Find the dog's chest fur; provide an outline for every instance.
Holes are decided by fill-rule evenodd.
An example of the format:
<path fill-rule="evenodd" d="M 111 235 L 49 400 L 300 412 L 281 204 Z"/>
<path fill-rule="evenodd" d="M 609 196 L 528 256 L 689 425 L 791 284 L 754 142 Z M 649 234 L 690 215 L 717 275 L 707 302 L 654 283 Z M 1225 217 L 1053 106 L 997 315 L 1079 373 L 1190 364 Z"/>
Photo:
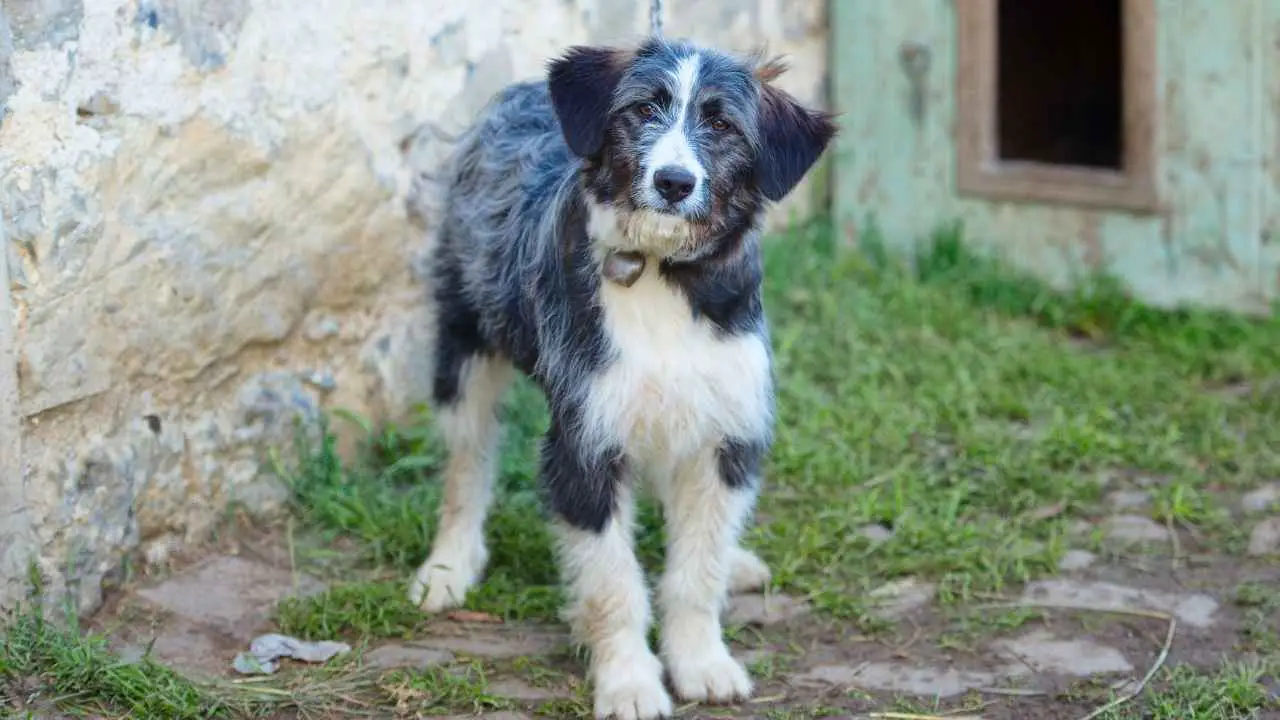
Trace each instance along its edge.
<path fill-rule="evenodd" d="M 696 316 L 683 290 L 663 277 L 652 259 L 635 283 L 628 287 L 605 281 L 600 294 L 605 332 L 614 351 L 610 363 L 593 378 L 588 397 L 587 420 L 611 441 L 623 443 L 632 456 L 641 461 L 678 460 L 718 444 L 725 439 L 757 438 L 767 435 L 772 416 L 770 357 L 763 333 L 721 334 L 706 318 Z"/>

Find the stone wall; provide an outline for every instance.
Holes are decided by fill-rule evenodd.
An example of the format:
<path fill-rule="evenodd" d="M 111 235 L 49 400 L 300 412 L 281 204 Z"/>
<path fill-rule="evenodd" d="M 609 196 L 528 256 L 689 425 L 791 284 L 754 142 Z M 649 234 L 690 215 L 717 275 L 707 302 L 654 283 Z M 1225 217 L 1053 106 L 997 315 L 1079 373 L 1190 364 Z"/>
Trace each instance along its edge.
<path fill-rule="evenodd" d="M 32 549 L 56 594 L 70 593 L 82 612 L 93 609 L 130 556 L 161 564 L 173 549 L 200 539 L 233 500 L 265 512 L 280 507 L 284 492 L 262 469 L 263 448 L 291 440 L 294 417 L 313 418 L 326 407 L 344 406 L 377 420 L 395 416 L 424 395 L 417 361 L 423 349 L 414 329 L 423 297 L 421 255 L 432 226 L 430 209 L 412 198 L 413 177 L 438 163 L 449 137 L 504 83 L 539 75 L 548 57 L 577 41 L 634 42 L 648 25 L 643 0 L 216 0 L 0 0 L 0 247 L 6 254 L 11 308 L 0 302 L 16 349 L 18 400 L 5 393 L 6 353 L 0 353 L 0 460 L 0 526 L 0 604 L 12 599 Z M 669 3 L 667 31 L 744 51 L 761 44 L 790 57 L 794 69 L 781 81 L 804 100 L 825 104 L 826 17 L 820 0 L 703 0 Z M 803 188 L 772 217 L 775 225 L 812 208 L 821 180 Z M 20 474 L 13 459 L 19 444 L 4 417 L 21 433 Z"/>

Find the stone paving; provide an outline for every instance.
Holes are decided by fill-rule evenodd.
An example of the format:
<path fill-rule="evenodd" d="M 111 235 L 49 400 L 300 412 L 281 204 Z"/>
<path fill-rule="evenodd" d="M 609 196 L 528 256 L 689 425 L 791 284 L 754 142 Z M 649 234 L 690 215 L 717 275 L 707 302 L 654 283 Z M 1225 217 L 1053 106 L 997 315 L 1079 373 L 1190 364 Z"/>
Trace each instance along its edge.
<path fill-rule="evenodd" d="M 916 631 L 908 647 L 850 636 L 849 626 L 828 626 L 804 599 L 778 594 L 751 594 L 734 597 L 726 614 L 727 626 L 753 626 L 767 641 L 755 648 L 738 648 L 741 655 L 756 663 L 792 648 L 784 673 L 761 680 L 759 694 L 788 702 L 861 693 L 940 699 L 955 698 L 970 692 L 1035 693 L 1066 681 L 1102 678 L 1114 688 L 1136 681 L 1150 665 L 1157 646 L 1135 644 L 1133 633 L 1103 626 L 1088 630 L 1056 623 L 1028 623 L 1002 634 L 975 637 L 973 650 L 958 655 L 937 642 L 947 619 L 937 604 L 935 585 L 906 577 L 869 592 L 872 614 Z M 259 633 L 272 631 L 270 613 L 282 598 L 323 592 L 327 585 L 314 577 L 277 566 L 268 559 L 221 554 L 207 558 L 159 582 L 132 591 L 115 608 L 129 607 L 129 620 L 115 623 L 101 621 L 126 659 L 137 659 L 147 647 L 155 658 L 194 676 L 229 676 L 231 659 Z M 1052 608 L 1055 615 L 1137 613 L 1149 621 L 1162 612 L 1177 619 L 1184 646 L 1213 645 L 1221 627 L 1230 625 L 1232 608 L 1226 599 L 1234 580 L 1206 589 L 1179 588 L 1168 583 L 1139 584 L 1120 568 L 1107 566 L 1094 552 L 1076 549 L 1062 556 L 1059 576 L 1030 583 L 1010 602 L 1027 607 Z M 422 669 L 477 658 L 493 661 L 556 656 L 570 675 L 581 676 L 581 668 L 566 662 L 568 641 L 559 628 L 445 621 L 432 624 L 424 636 L 385 642 L 359 649 L 365 667 Z M 569 694 L 570 689 L 535 686 L 518 677 L 490 677 L 489 692 L 528 709 Z M 1109 537 L 1123 527 L 1139 529 L 1120 541 L 1157 541 L 1167 529 L 1135 515 L 1119 515 L 1098 524 Z M 1245 502 L 1258 513 L 1274 503 L 1261 495 Z M 526 717 L 518 712 L 488 714 L 497 720 Z M 1256 527 L 1271 527 L 1280 521 L 1263 518 Z"/>

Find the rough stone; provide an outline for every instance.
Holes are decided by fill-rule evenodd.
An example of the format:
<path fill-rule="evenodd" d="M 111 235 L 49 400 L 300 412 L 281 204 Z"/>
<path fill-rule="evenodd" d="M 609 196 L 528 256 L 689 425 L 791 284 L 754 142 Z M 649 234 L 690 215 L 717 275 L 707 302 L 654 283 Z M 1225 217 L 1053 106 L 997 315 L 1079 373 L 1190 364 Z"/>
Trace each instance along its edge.
<path fill-rule="evenodd" d="M 1098 610 L 1124 610 L 1157 611 L 1171 614 L 1188 627 L 1205 628 L 1212 626 L 1217 620 L 1218 602 L 1210 596 L 1198 593 L 1176 594 L 1103 582 L 1082 582 L 1063 579 L 1054 579 L 1030 583 L 1024 590 L 1024 600 L 1058 606 Z"/>
<path fill-rule="evenodd" d="M 500 0 L 489 4 L 385 0 L 374 11 L 359 3 L 201 2 L 175 0 L 5 0 L 0 27 L 0 212 L 9 230 L 0 250 L 9 264 L 21 386 L 22 476 L 2 479 L 26 492 L 33 537 L 5 552 L 36 554 L 53 604 L 70 595 L 81 612 L 92 610 L 132 552 L 157 560 L 208 535 L 229 502 L 276 508 L 285 495 L 262 467 L 266 448 L 292 442 L 295 418 L 312 419 L 324 408 L 345 407 L 377 423 L 403 414 L 426 397 L 421 330 L 427 272 L 422 260 L 438 222 L 427 191 L 461 123 L 503 83 L 542 75 L 546 59 L 574 43 L 632 40 L 647 22 L 642 4 L 612 0 Z M 815 0 L 786 4 L 709 0 L 692 13 L 672 13 L 672 29 L 733 50 L 766 45 L 792 62 L 779 84 L 806 102 L 823 103 L 826 93 L 825 3 Z M 775 228 L 810 213 L 823 182 L 815 176 L 775 210 L 769 222 Z"/>
<path fill-rule="evenodd" d="M 1241 498 L 1241 509 L 1247 513 L 1263 513 L 1280 504 L 1280 483 L 1269 483 L 1246 494 Z"/>
<path fill-rule="evenodd" d="M 1135 544 L 1157 542 L 1167 542 L 1169 538 L 1168 530 L 1150 518 L 1138 515 L 1118 515 L 1106 519 L 1101 526 L 1105 536 L 1108 540 L 1119 543 Z"/>
<path fill-rule="evenodd" d="M 1151 496 L 1149 492 L 1145 490 L 1123 490 L 1113 492 L 1108 494 L 1106 500 L 1109 507 L 1116 510 L 1129 510 L 1141 508 L 1148 506 L 1151 502 Z"/>
<path fill-rule="evenodd" d="M 975 670 L 947 669 L 898 663 L 874 662 L 853 667 L 840 665 L 819 666 L 796 676 L 795 680 L 801 683 L 826 685 L 941 698 L 955 697 L 973 689 L 992 686 L 999 680 L 1000 674 Z"/>
<path fill-rule="evenodd" d="M 231 658 L 224 653 L 224 649 L 218 645 L 207 627 L 183 618 L 178 618 L 159 627 L 154 635 L 138 639 L 117 651 L 125 662 L 138 662 L 149 652 L 151 659 L 193 676 L 214 676 L 222 674 Z"/>
<path fill-rule="evenodd" d="M 0 15 L 7 15 L 15 48 L 19 50 L 32 50 L 44 45 L 57 46 L 77 38 L 85 13 L 83 0 L 6 0 Z"/>
<path fill-rule="evenodd" d="M 12 59 L 14 48 L 11 28 L 5 11 L 0 7 L 0 122 L 2 122 L 8 110 L 8 99 L 16 89 L 16 83 L 13 76 Z M 9 249 L 7 242 L 0 242 L 0 252 L 8 253 Z"/>
<path fill-rule="evenodd" d="M 306 575 L 298 575 L 296 587 L 292 573 L 239 557 L 223 556 L 213 558 L 154 587 L 142 589 L 137 594 L 146 601 L 193 623 L 202 623 L 232 637 L 249 640 L 268 619 L 280 600 L 292 596 L 308 596 L 324 590 L 324 584 Z"/>
<path fill-rule="evenodd" d="M 874 605 L 872 613 L 883 619 L 897 619 L 922 608 L 931 602 L 936 592 L 935 584 L 920 581 L 915 578 L 906 578 L 888 583 L 872 591 L 869 595 Z"/>
<path fill-rule="evenodd" d="M 732 596 L 730 600 L 726 620 L 728 624 L 743 625 L 773 626 L 785 623 L 809 613 L 812 607 L 803 599 L 781 594 L 768 595 L 757 593 Z"/>
<path fill-rule="evenodd" d="M 489 684 L 488 689 L 491 694 L 510 699 L 523 702 L 545 701 L 563 696 L 563 693 L 559 693 L 532 685 L 515 679 L 499 679 Z"/>
<path fill-rule="evenodd" d="M 1093 565 L 1097 561 L 1097 556 L 1092 552 L 1081 550 L 1071 550 L 1064 553 L 1058 564 L 1058 569 L 1065 572 L 1077 571 L 1085 569 Z"/>
<path fill-rule="evenodd" d="M 188 61 L 199 70 L 210 71 L 223 67 L 250 10 L 248 0 L 220 0 L 216 3 L 186 2 L 179 0 L 141 0 L 135 22 L 144 30 L 163 29 L 178 40 Z"/>
<path fill-rule="evenodd" d="M 874 545 L 882 543 L 892 539 L 894 532 L 890 529 L 878 524 L 870 524 L 859 529 L 858 534 L 869 541 Z"/>
<path fill-rule="evenodd" d="M 1131 672 L 1134 668 L 1124 655 L 1114 648 L 1079 639 L 1063 640 L 1054 637 L 1046 631 L 1039 630 L 1014 639 L 997 641 L 991 645 L 996 651 L 1010 656 L 1014 660 L 1026 660 L 1036 671 L 1085 677 L 1099 674 Z"/>
<path fill-rule="evenodd" d="M 462 656 L 496 658 L 508 658 L 545 655 L 553 653 L 564 644 L 564 639 L 552 633 L 537 631 L 529 631 L 484 633 L 473 631 L 466 635 L 446 636 L 436 636 L 431 639 L 431 644 L 438 649 L 450 651 Z"/>
<path fill-rule="evenodd" d="M 428 647 L 420 644 L 406 643 L 399 643 L 380 646 L 365 653 L 363 659 L 366 665 L 377 668 L 399 668 L 403 667 L 422 668 L 454 662 L 455 657 L 452 652 Z"/>
<path fill-rule="evenodd" d="M 1247 550 L 1248 554 L 1252 556 L 1265 556 L 1280 553 L 1280 517 L 1272 517 L 1258 523 L 1251 532 Z"/>

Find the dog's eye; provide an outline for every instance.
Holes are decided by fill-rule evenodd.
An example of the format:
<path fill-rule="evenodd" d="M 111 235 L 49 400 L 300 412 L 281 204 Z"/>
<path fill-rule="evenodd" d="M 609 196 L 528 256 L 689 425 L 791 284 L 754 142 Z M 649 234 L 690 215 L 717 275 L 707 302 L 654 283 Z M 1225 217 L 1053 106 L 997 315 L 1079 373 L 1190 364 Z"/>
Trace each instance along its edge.
<path fill-rule="evenodd" d="M 718 117 L 711 120 L 710 127 L 717 132 L 723 132 L 729 129 L 729 123 L 723 119 Z"/>
<path fill-rule="evenodd" d="M 643 118 L 652 118 L 657 112 L 657 107 L 652 103 L 647 103 L 647 102 L 640 105 L 637 109 L 638 114 Z"/>

